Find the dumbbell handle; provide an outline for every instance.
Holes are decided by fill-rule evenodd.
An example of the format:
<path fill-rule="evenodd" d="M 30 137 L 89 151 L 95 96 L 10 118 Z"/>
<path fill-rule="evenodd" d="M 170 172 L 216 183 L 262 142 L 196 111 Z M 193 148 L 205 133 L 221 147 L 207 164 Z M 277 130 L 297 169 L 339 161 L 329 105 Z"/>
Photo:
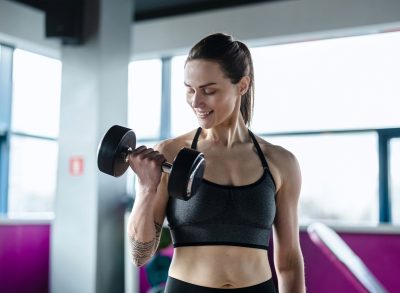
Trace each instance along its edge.
<path fill-rule="evenodd" d="M 170 174 L 172 168 L 172 164 L 165 161 L 166 162 L 163 162 L 161 166 L 162 172 L 164 172 Z M 122 154 L 125 158 L 126 159 L 124 159 L 126 163 L 129 161 L 129 156 L 133 151 L 132 147 L 128 147 L 125 153 L 124 151 Z"/>

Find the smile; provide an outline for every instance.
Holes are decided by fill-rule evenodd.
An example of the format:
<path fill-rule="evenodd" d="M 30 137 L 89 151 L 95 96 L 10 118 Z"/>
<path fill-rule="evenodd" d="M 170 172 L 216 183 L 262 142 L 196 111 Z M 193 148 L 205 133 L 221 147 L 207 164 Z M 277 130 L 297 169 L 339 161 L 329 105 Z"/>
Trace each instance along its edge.
<path fill-rule="evenodd" d="M 203 119 L 208 117 L 209 115 L 213 113 L 213 111 L 210 111 L 206 112 L 197 112 L 197 116 L 200 118 L 204 118 Z"/>

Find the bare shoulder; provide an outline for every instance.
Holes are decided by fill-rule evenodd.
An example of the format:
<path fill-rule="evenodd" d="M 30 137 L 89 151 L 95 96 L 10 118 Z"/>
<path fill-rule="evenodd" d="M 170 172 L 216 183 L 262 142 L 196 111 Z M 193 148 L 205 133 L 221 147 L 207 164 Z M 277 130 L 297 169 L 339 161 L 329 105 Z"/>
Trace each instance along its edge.
<path fill-rule="evenodd" d="M 257 140 L 260 145 L 262 151 L 269 163 L 269 161 L 277 167 L 282 171 L 287 167 L 289 167 L 292 165 L 297 163 L 297 159 L 295 155 L 289 150 L 279 145 L 275 145 L 271 143 L 260 137 L 256 136 Z"/>
<path fill-rule="evenodd" d="M 286 179 L 291 178 L 296 181 L 300 180 L 300 167 L 297 158 L 294 153 L 280 145 L 275 145 L 271 143 L 260 137 L 257 137 L 257 141 L 259 142 L 261 149 L 268 162 L 272 173 L 278 177 L 276 181 L 280 182 L 276 186 L 280 187 Z"/>
<path fill-rule="evenodd" d="M 184 147 L 190 147 L 192 141 L 195 134 L 196 130 L 194 130 L 179 136 L 175 138 L 164 140 L 155 145 L 154 148 L 156 150 L 163 154 L 167 160 L 167 161 L 172 162 L 172 161 L 176 156 L 179 151 Z"/>

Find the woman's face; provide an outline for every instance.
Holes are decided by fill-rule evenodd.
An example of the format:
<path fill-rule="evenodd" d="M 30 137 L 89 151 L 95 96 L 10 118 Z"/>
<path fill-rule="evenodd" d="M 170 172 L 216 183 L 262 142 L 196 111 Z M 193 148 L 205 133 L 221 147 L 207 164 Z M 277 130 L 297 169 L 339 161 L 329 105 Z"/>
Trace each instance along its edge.
<path fill-rule="evenodd" d="M 194 112 L 201 127 L 207 129 L 224 122 L 230 122 L 236 106 L 239 101 L 240 93 L 239 84 L 232 84 L 230 80 L 224 74 L 221 69 L 219 64 L 215 62 L 198 59 L 187 62 L 184 71 L 184 83 L 186 87 L 186 96 L 187 102 Z"/>

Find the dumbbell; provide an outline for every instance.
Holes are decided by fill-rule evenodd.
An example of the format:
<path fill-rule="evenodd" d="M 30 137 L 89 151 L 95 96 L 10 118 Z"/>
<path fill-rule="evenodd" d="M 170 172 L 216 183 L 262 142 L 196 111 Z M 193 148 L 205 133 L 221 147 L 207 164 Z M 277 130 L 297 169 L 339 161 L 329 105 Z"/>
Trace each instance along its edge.
<path fill-rule="evenodd" d="M 169 173 L 168 188 L 168 192 L 169 196 L 175 197 L 180 199 L 187 200 L 196 193 L 204 173 L 205 161 L 203 154 L 195 150 L 188 148 L 182 148 L 174 159 L 172 164 L 167 162 L 162 163 L 161 168 L 163 172 Z M 129 156 L 136 147 L 136 136 L 132 129 L 117 125 L 113 125 L 106 133 L 99 144 L 97 155 L 98 157 L 97 161 L 99 170 L 111 176 L 118 177 L 125 173 L 129 165 Z"/>

